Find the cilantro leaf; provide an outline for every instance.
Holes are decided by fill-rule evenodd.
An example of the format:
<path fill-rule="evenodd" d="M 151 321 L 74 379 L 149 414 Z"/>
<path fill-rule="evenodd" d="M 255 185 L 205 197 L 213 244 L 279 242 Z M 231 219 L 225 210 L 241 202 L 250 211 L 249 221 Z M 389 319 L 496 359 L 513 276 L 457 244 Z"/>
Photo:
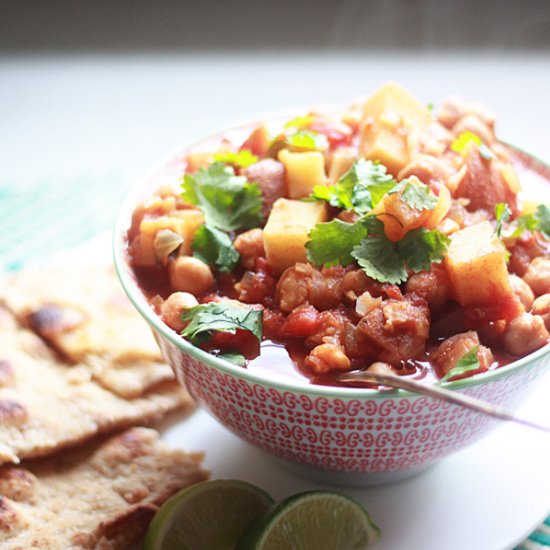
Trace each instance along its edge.
<path fill-rule="evenodd" d="M 352 188 L 352 193 L 351 202 L 354 210 L 360 214 L 364 214 L 369 211 L 377 205 L 385 194 L 395 186 L 395 180 L 391 175 L 387 174 L 387 170 L 385 166 L 379 163 L 365 160 L 366 159 L 358 159 L 347 173 L 341 178 L 340 182 Z"/>
<path fill-rule="evenodd" d="M 415 272 L 429 270 L 433 262 L 438 263 L 442 261 L 450 243 L 450 238 L 437 230 L 433 230 L 429 231 L 421 227 L 407 233 L 403 239 L 398 244 L 398 250 L 399 256 L 406 264 L 409 269 Z"/>
<path fill-rule="evenodd" d="M 338 189 L 336 185 L 322 185 L 316 184 L 313 188 L 311 195 L 308 199 L 315 200 L 323 200 L 327 202 L 332 206 L 339 208 L 347 208 L 342 204 L 346 204 L 350 201 L 347 200 L 347 193 L 343 193 L 342 190 Z"/>
<path fill-rule="evenodd" d="M 236 352 L 224 352 L 218 354 L 217 357 L 221 358 L 234 364 L 238 366 L 244 367 L 246 364 L 246 359 L 244 355 L 240 353 Z"/>
<path fill-rule="evenodd" d="M 200 206 L 205 216 L 206 223 L 212 227 L 226 231 L 251 228 L 260 225 L 262 218 L 261 210 L 262 208 L 261 193 L 257 184 L 247 182 L 246 177 L 235 175 L 233 168 L 222 163 L 215 163 L 206 168 L 201 168 L 195 175 L 185 174 L 182 186 L 182 196 L 185 201 Z"/>
<path fill-rule="evenodd" d="M 523 215 L 518 218 L 518 226 L 517 230 L 513 234 L 514 237 L 518 237 L 522 234 L 524 230 L 535 231 L 538 226 L 538 222 L 533 212 L 532 214 L 527 214 Z"/>
<path fill-rule="evenodd" d="M 313 115 L 304 115 L 302 116 L 298 116 L 285 123 L 284 128 L 287 129 L 294 128 L 301 129 L 305 128 L 314 122 L 315 118 Z"/>
<path fill-rule="evenodd" d="M 214 158 L 216 162 L 235 165 L 243 168 L 255 163 L 259 160 L 257 156 L 247 149 L 242 150 L 237 152 L 227 151 L 215 153 Z"/>
<path fill-rule="evenodd" d="M 480 137 L 473 133 L 469 131 L 465 131 L 460 134 L 451 144 L 451 148 L 454 152 L 461 153 L 465 151 L 470 143 L 473 142 L 479 147 L 483 143 Z"/>
<path fill-rule="evenodd" d="M 243 307 L 236 306 L 220 302 L 210 302 L 205 304 L 201 304 L 186 311 L 181 316 L 182 320 L 190 322 L 182 332 L 182 336 L 188 339 L 194 344 L 199 344 L 207 340 L 214 332 L 221 332 L 235 334 L 237 329 L 241 330 L 250 331 L 260 342 L 262 335 L 263 314 L 262 310 L 254 310 Z"/>
<path fill-rule="evenodd" d="M 433 194 L 428 186 L 421 184 L 413 183 L 410 178 L 401 181 L 387 193 L 390 194 L 401 193 L 401 198 L 405 204 L 414 209 L 419 210 L 433 210 L 435 207 L 438 201 L 437 197 Z"/>
<path fill-rule="evenodd" d="M 509 221 L 511 216 L 512 212 L 506 203 L 496 203 L 494 212 L 495 212 L 496 225 L 494 233 L 500 238 L 502 233 L 503 224 Z"/>
<path fill-rule="evenodd" d="M 538 231 L 544 235 L 548 239 L 550 239 L 550 205 L 544 204 L 539 204 L 534 213 L 522 215 L 517 219 L 518 226 L 511 236 L 518 237 L 526 230 L 533 231 Z"/>
<path fill-rule="evenodd" d="M 478 358 L 477 353 L 479 346 L 475 346 L 471 349 L 458 360 L 456 366 L 451 369 L 446 375 L 439 380 L 439 384 L 445 382 L 456 376 L 462 375 L 469 372 L 478 370 L 480 367 L 480 363 Z"/>
<path fill-rule="evenodd" d="M 377 217 L 376 215 L 368 215 L 361 219 L 360 221 L 364 226 L 367 230 L 369 236 L 381 235 L 385 235 L 384 224 Z"/>
<path fill-rule="evenodd" d="M 407 281 L 407 274 L 402 260 L 399 256 L 394 244 L 382 234 L 378 236 L 368 237 L 359 244 L 353 248 L 351 255 L 356 259 L 359 265 L 368 276 L 380 282 L 385 282 L 395 284 Z"/>
<path fill-rule="evenodd" d="M 485 160 L 496 159 L 495 155 L 487 145 L 483 142 L 479 136 L 469 131 L 464 131 L 451 143 L 451 149 L 456 152 L 461 154 L 466 151 L 469 144 L 473 142 L 477 145 L 480 154 Z"/>
<path fill-rule="evenodd" d="M 293 149 L 304 150 L 324 150 L 328 148 L 328 141 L 325 135 L 315 132 L 307 130 L 300 130 L 300 131 L 287 135 L 285 140 L 286 144 Z"/>
<path fill-rule="evenodd" d="M 370 161 L 361 158 L 356 160 L 348 172 L 342 176 L 336 184 L 330 186 L 316 185 L 313 190 L 313 198 L 327 201 L 332 206 L 348 210 L 352 209 L 360 215 L 367 213 L 378 204 L 384 195 L 394 187 L 396 183 L 392 176 L 387 174 L 386 167 L 379 163 Z"/>
<path fill-rule="evenodd" d="M 366 236 L 367 232 L 366 228 L 359 222 L 353 224 L 344 222 L 338 219 L 335 219 L 329 222 L 316 224 L 312 231 L 308 235 L 310 239 L 306 244 L 308 261 L 317 266 L 348 265 L 354 261 L 354 257 L 351 254 L 353 248 Z"/>
<path fill-rule="evenodd" d="M 448 237 L 436 230 L 429 231 L 424 228 L 419 228 L 409 232 L 399 243 L 393 243 L 385 236 L 383 223 L 374 216 L 367 216 L 356 223 L 361 223 L 367 230 L 368 234 L 366 238 L 352 250 L 352 255 L 368 276 L 380 282 L 397 284 L 407 280 L 407 268 L 415 272 L 430 269 L 432 263 L 442 261 L 450 241 Z"/>
<path fill-rule="evenodd" d="M 544 234 L 548 238 L 550 238 L 550 206 L 546 204 L 539 204 L 535 212 L 534 217 L 537 222 L 537 230 Z"/>
<path fill-rule="evenodd" d="M 238 263 L 240 256 L 227 234 L 213 227 L 207 225 L 203 225 L 197 229 L 192 244 L 195 256 L 208 265 L 215 266 L 219 272 L 231 272 Z"/>

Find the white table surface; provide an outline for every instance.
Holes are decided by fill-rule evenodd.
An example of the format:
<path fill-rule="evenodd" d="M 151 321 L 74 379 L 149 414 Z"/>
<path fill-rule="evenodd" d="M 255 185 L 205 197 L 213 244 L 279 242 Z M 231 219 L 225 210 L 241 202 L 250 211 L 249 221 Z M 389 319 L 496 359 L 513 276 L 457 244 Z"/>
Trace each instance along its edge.
<path fill-rule="evenodd" d="M 125 184 L 140 175 L 168 151 L 180 144 L 217 131 L 233 124 L 292 106 L 346 101 L 352 97 L 367 94 L 386 80 L 396 80 L 425 102 L 436 104 L 452 93 L 483 101 L 497 113 L 499 134 L 504 138 L 543 158 L 550 159 L 550 57 L 549 53 L 453 52 L 438 55 L 431 53 L 350 53 L 222 54 L 194 53 L 159 56 L 82 56 L 0 56 L 0 184 L 10 180 L 15 184 L 40 178 L 117 173 Z"/>
<path fill-rule="evenodd" d="M 338 102 L 367 93 L 386 80 L 397 80 L 425 102 L 437 103 L 452 92 L 483 101 L 496 110 L 500 136 L 550 161 L 550 57 L 542 54 L 484 52 L 433 54 L 233 54 L 185 54 L 166 56 L 0 56 L 0 185 L 22 186 L 42 181 L 55 185 L 55 179 L 114 175 L 127 187 L 161 157 L 181 144 L 239 122 L 291 106 Z M 500 550 L 517 542 L 539 523 L 550 507 L 550 476 L 539 475 L 546 469 L 550 455 L 549 438 L 532 431 L 506 425 L 481 442 L 444 461 L 426 473 L 407 482 L 379 488 L 349 491 L 367 505 L 385 533 L 379 548 Z M 243 478 L 261 484 L 278 498 L 315 485 L 275 468 L 263 455 L 224 430 L 201 411 L 165 434 L 168 442 L 188 448 L 207 449 L 207 462 L 216 476 Z M 547 403 L 549 377 L 521 412 L 526 416 L 550 418 Z"/>

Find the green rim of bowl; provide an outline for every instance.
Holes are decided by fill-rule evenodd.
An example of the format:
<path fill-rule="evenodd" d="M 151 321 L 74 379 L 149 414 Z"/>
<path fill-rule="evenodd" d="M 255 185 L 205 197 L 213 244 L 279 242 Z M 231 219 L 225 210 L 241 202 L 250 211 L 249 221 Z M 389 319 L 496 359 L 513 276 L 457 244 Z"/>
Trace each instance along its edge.
<path fill-rule="evenodd" d="M 139 312 L 156 331 L 182 351 L 194 358 L 228 374 L 256 383 L 294 392 L 326 397 L 382 399 L 390 397 L 388 390 L 329 386 L 325 386 L 289 380 L 273 380 L 267 375 L 247 370 L 216 357 L 186 341 L 164 323 L 148 303 L 132 275 L 126 259 L 126 244 L 125 235 L 129 227 L 133 211 L 138 202 L 149 195 L 144 191 L 152 191 L 158 187 L 158 181 L 154 187 L 150 181 L 159 170 L 178 155 L 196 145 L 216 137 L 219 133 L 179 147 L 154 168 L 141 182 L 130 191 L 124 199 L 115 223 L 113 237 L 113 254 L 116 271 L 123 287 L 130 300 Z M 464 389 L 486 384 L 507 376 L 525 367 L 533 366 L 537 360 L 550 353 L 550 343 L 534 352 L 509 364 L 490 371 L 459 380 L 444 383 L 444 387 L 453 390 Z M 541 166 L 546 170 L 550 170 L 550 165 L 542 160 L 511 144 L 505 144 L 520 153 L 532 162 Z M 420 395 L 406 390 L 391 390 L 391 396 L 407 397 Z M 253 125 L 256 121 L 232 127 L 225 132 L 237 131 Z"/>

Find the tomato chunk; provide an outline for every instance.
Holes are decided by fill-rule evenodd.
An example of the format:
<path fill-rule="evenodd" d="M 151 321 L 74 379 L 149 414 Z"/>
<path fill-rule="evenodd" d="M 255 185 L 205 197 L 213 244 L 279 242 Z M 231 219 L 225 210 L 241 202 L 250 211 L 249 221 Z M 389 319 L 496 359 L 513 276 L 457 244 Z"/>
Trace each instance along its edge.
<path fill-rule="evenodd" d="M 312 305 L 302 305 L 292 311 L 285 321 L 281 331 L 283 336 L 298 337 L 307 337 L 315 333 L 319 325 L 319 313 Z"/>

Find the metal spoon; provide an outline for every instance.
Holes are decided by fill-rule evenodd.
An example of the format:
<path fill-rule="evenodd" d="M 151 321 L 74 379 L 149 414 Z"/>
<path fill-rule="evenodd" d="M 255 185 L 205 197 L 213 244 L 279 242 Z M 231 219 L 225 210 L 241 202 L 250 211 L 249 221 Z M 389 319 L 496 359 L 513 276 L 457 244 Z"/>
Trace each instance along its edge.
<path fill-rule="evenodd" d="M 514 422 L 550 433 L 550 427 L 517 417 L 506 409 L 500 406 L 489 403 L 470 396 L 434 385 L 426 385 L 417 381 L 391 374 L 363 371 L 354 371 L 336 376 L 338 382 L 353 384 L 362 383 L 377 384 L 406 390 L 452 403 L 501 420 Z"/>

